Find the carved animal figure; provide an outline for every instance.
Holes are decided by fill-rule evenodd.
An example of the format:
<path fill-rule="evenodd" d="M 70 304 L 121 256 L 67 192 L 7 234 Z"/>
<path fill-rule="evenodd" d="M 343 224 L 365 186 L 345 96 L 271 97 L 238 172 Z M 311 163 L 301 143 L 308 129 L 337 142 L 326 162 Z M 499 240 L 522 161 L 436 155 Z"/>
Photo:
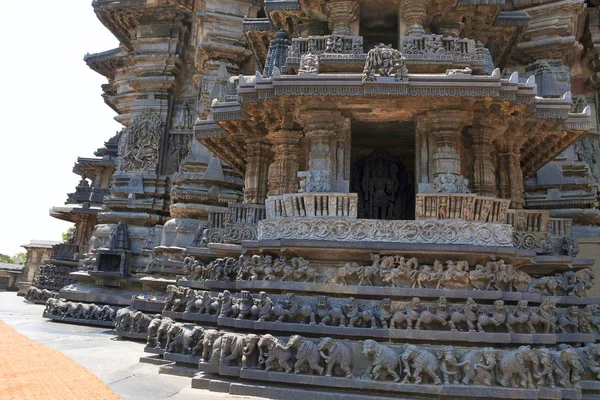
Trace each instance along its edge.
<path fill-rule="evenodd" d="M 168 352 L 178 352 L 185 354 L 196 355 L 202 348 L 202 342 L 204 329 L 199 326 L 195 326 L 191 329 L 184 326 L 179 327 L 178 324 L 174 324 L 171 329 L 175 331 L 172 335 L 169 336 L 171 340 L 167 349 L 165 350 Z"/>
<path fill-rule="evenodd" d="M 344 285 L 348 285 L 347 279 L 357 275 L 357 273 L 359 266 L 356 262 L 349 262 L 343 266 L 336 269 L 336 274 L 334 278 L 334 283 Z"/>
<path fill-rule="evenodd" d="M 590 377 L 591 379 L 600 380 L 600 344 L 596 343 L 588 343 L 583 347 L 574 349 L 577 353 L 579 359 L 580 365 L 580 374 L 584 379 Z"/>
<path fill-rule="evenodd" d="M 351 366 L 352 356 L 349 348 L 343 343 L 336 341 L 329 337 L 324 337 L 318 344 L 317 348 L 326 365 L 326 376 L 331 376 L 336 368 L 342 371 L 346 378 L 352 378 Z"/>
<path fill-rule="evenodd" d="M 434 355 L 426 350 L 411 344 L 406 346 L 401 358 L 405 376 L 402 383 L 408 383 L 412 377 L 414 385 L 422 382 L 422 375 L 425 374 L 432 378 L 435 385 L 443 383 L 436 373 L 438 369 L 438 360 Z"/>
<path fill-rule="evenodd" d="M 380 344 L 370 339 L 368 339 L 363 342 L 363 355 L 367 359 L 368 363 L 367 369 L 363 375 L 363 379 L 379 380 L 380 379 L 385 380 L 389 374 L 395 382 L 400 381 L 400 376 L 397 371 L 400 362 L 399 360 L 399 356 L 395 351 L 388 347 Z"/>
<path fill-rule="evenodd" d="M 438 351 L 438 358 L 440 365 L 440 369 L 442 373 L 444 384 L 458 384 L 460 376 L 461 368 L 470 366 L 470 361 L 459 362 L 456 357 L 454 348 L 451 346 L 446 346 L 443 350 Z"/>
<path fill-rule="evenodd" d="M 478 385 L 492 386 L 493 380 L 492 374 L 497 364 L 497 358 L 503 353 L 499 350 L 496 350 L 492 348 L 485 348 L 470 350 L 462 355 L 461 362 L 465 364 L 463 368 L 464 376 L 462 380 L 463 384 L 467 385 L 471 383 Z"/>
<path fill-rule="evenodd" d="M 132 320 L 133 318 L 133 331 L 138 333 L 145 332 L 146 332 L 150 323 L 152 319 L 149 315 L 145 314 L 140 311 L 138 311 L 133 314 Z"/>
<path fill-rule="evenodd" d="M 516 308 L 512 314 L 508 314 L 507 319 L 505 325 L 509 332 L 513 332 L 514 330 L 512 326 L 515 325 L 525 325 L 532 334 L 536 333 L 535 329 L 532 324 L 530 320 L 530 313 L 528 307 L 528 302 L 525 300 L 520 300 Z"/>
<path fill-rule="evenodd" d="M 224 365 L 231 365 L 233 364 L 238 365 L 238 363 L 242 361 L 242 356 L 244 351 L 245 341 L 245 335 L 232 333 L 225 333 L 221 339 L 221 360 Z"/>
<path fill-rule="evenodd" d="M 213 346 L 216 340 L 220 338 L 222 334 L 217 330 L 213 329 L 209 329 L 204 331 L 202 342 L 202 358 L 205 362 L 210 360 L 212 353 Z"/>
<path fill-rule="evenodd" d="M 484 327 L 491 325 L 495 327 L 505 324 L 507 317 L 507 312 L 503 300 L 496 300 L 494 303 L 492 315 L 490 316 L 486 314 L 480 314 L 477 319 L 477 328 L 478 332 L 485 332 Z"/>
<path fill-rule="evenodd" d="M 440 324 L 445 327 L 448 324 L 447 319 L 449 314 L 448 313 L 446 298 L 441 296 L 438 301 L 438 305 L 434 312 L 432 312 L 428 309 L 422 311 L 416 323 L 415 329 L 420 330 L 422 325 L 429 330 L 431 324 Z"/>
<path fill-rule="evenodd" d="M 321 356 L 316 344 L 314 342 L 299 335 L 292 335 L 288 341 L 285 349 L 296 348 L 296 361 L 294 365 L 294 373 L 296 374 L 301 373 L 304 365 L 308 365 L 308 372 L 315 372 L 321 376 L 324 370 L 319 364 L 321 359 Z"/>
<path fill-rule="evenodd" d="M 514 387 L 533 388 L 535 387 L 533 380 L 540 380 L 539 367 L 539 361 L 537 356 L 533 350 L 528 346 L 522 346 L 515 350 L 505 350 L 500 359 L 498 365 L 498 378 L 497 380 L 500 385 L 505 387 L 510 386 Z M 514 380 L 515 376 L 517 376 L 517 380 Z"/>
<path fill-rule="evenodd" d="M 468 328 L 469 332 L 475 332 L 477 319 L 477 311 L 478 307 L 474 300 L 469 297 L 466 302 L 462 310 L 456 310 L 451 314 L 449 323 L 452 331 L 456 331 L 461 330 L 461 325 L 466 323 Z"/>
<path fill-rule="evenodd" d="M 120 331 L 129 332 L 133 327 L 133 314 L 130 309 L 128 307 L 118 310 L 115 319 L 115 330 Z"/>
<path fill-rule="evenodd" d="M 274 368 L 278 368 L 283 369 L 286 373 L 290 373 L 293 370 L 290 362 L 292 356 L 291 351 L 287 349 L 285 345 L 281 344 L 278 339 L 269 334 L 263 334 L 258 342 L 259 352 L 259 363 L 265 365 L 265 371 L 268 371 Z"/>
<path fill-rule="evenodd" d="M 571 387 L 571 385 L 578 387 L 580 379 L 579 374 L 580 364 L 577 352 L 572 348 L 566 346 L 561 350 L 555 351 L 545 348 L 540 348 L 536 350 L 542 370 L 540 371 L 541 381 L 545 379 L 548 386 L 555 389 L 556 378 L 558 378 L 558 384 L 562 387 Z"/>
<path fill-rule="evenodd" d="M 147 346 L 158 346 L 158 331 L 160 326 L 162 322 L 162 314 L 156 314 L 151 321 L 147 329 Z"/>
<path fill-rule="evenodd" d="M 325 317 L 322 318 L 319 324 L 322 325 L 346 326 L 346 317 L 343 310 L 341 305 L 337 304 L 333 304 L 326 313 Z"/>
<path fill-rule="evenodd" d="M 175 322 L 171 318 L 163 317 L 157 331 L 156 339 L 156 343 L 155 348 L 165 348 L 168 337 L 168 332 L 171 326 Z"/>
<path fill-rule="evenodd" d="M 244 345 L 242 349 L 242 364 L 241 368 L 243 369 L 248 368 L 252 358 L 257 345 L 259 340 L 259 336 L 254 334 L 247 334 L 244 340 Z"/>
<path fill-rule="evenodd" d="M 402 323 L 406 322 L 408 330 L 413 329 L 413 324 L 419 319 L 421 306 L 420 299 L 416 297 L 414 297 L 409 305 L 401 307 L 398 311 L 395 312 L 390 321 L 390 327 L 394 329 L 398 329 Z"/>

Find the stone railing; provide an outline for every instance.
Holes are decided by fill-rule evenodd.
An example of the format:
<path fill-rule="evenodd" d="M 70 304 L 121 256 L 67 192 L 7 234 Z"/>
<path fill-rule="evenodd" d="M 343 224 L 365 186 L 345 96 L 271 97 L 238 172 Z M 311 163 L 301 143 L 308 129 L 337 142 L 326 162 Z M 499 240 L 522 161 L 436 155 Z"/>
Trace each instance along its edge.
<path fill-rule="evenodd" d="M 445 68 L 469 67 L 476 73 L 482 73 L 491 74 L 494 69 L 493 61 L 488 50 L 483 45 L 471 39 L 431 34 L 426 35 L 410 35 L 403 38 L 401 52 L 408 66 L 422 64 L 438 64 Z"/>
<path fill-rule="evenodd" d="M 552 236 L 562 237 L 567 236 L 571 237 L 572 219 L 568 218 L 549 218 L 547 224 L 546 231 Z"/>
<path fill-rule="evenodd" d="M 347 36 L 329 35 L 327 36 L 312 36 L 305 38 L 294 38 L 289 48 L 288 56 L 286 60 L 288 71 L 298 69 L 300 65 L 302 56 L 306 54 L 319 55 L 319 65 L 334 64 L 356 64 L 361 71 L 366 58 L 366 54 L 363 49 L 363 38 L 360 36 Z"/>
<path fill-rule="evenodd" d="M 501 223 L 505 221 L 510 200 L 490 197 L 485 197 L 474 194 L 427 193 L 416 195 L 416 219 L 462 219 L 472 221 L 477 221 Z"/>
<path fill-rule="evenodd" d="M 271 196 L 266 200 L 267 219 L 273 219 L 287 217 L 329 217 L 356 218 L 358 197 L 357 193 L 296 193 L 292 194 L 285 194 L 281 196 Z"/>
<path fill-rule="evenodd" d="M 547 228 L 549 216 L 549 211 L 545 210 L 514 210 L 510 209 L 507 214 L 506 223 L 510 225 L 514 228 L 513 233 L 513 242 L 514 246 L 521 249 L 534 250 L 539 254 L 548 254 L 553 252 L 553 248 L 550 236 L 547 232 Z"/>
<path fill-rule="evenodd" d="M 506 223 L 512 226 L 515 231 L 526 232 L 546 232 L 550 213 L 548 210 L 516 210 L 512 209 L 508 211 L 506 218 Z"/>
<path fill-rule="evenodd" d="M 205 247 L 210 243 L 220 243 L 239 244 L 243 241 L 257 240 L 257 226 L 258 222 L 266 218 L 265 205 L 247 204 L 235 203 L 237 204 L 230 204 L 228 211 L 214 211 L 208 214 L 208 227 L 202 231 L 201 238 L 194 238 L 194 244 L 199 247 Z"/>
<path fill-rule="evenodd" d="M 257 222 L 266 218 L 265 205 L 249 204 L 238 203 L 236 204 L 231 204 L 229 207 L 229 214 L 230 212 L 229 222 L 233 223 L 244 224 L 257 224 Z"/>

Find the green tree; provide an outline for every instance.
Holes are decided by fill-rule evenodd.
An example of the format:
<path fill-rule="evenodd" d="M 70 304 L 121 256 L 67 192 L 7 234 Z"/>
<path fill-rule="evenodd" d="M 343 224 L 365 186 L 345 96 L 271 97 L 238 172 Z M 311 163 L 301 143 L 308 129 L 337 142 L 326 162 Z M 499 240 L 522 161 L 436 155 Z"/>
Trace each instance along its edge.
<path fill-rule="evenodd" d="M 68 241 L 73 235 L 75 231 L 75 226 L 71 226 L 66 232 L 62 233 L 62 240 L 64 241 Z"/>
<path fill-rule="evenodd" d="M 16 264 L 25 265 L 26 259 L 27 258 L 26 253 L 22 252 L 15 254 L 12 258 L 12 262 Z"/>
<path fill-rule="evenodd" d="M 0 252 L 0 263 L 8 263 L 12 264 L 13 262 L 12 257 L 9 256 L 5 254 L 1 254 Z"/>

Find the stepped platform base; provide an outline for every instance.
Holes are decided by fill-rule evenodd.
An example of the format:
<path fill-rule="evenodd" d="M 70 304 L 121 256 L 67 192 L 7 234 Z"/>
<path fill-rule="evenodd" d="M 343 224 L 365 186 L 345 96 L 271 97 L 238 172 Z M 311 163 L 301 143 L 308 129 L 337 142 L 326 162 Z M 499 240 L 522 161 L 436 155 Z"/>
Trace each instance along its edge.
<path fill-rule="evenodd" d="M 149 364 L 162 366 L 161 365 L 171 364 L 172 362 L 173 361 L 164 360 L 161 355 L 155 355 L 153 356 L 144 356 L 140 357 L 139 362 Z"/>
<path fill-rule="evenodd" d="M 115 330 L 115 333 L 118 337 L 126 339 L 140 341 L 144 341 L 144 343 L 147 339 L 147 334 L 145 333 L 127 331 Z"/>
<path fill-rule="evenodd" d="M 66 318 L 61 318 L 60 316 L 50 315 L 44 312 L 42 316 L 53 321 L 58 322 L 74 324 L 82 325 L 103 327 L 110 328 L 114 328 L 114 321 L 103 321 L 87 319 Z"/>
<path fill-rule="evenodd" d="M 192 380 L 192 388 L 205 389 L 237 395 L 257 396 L 290 400 L 304 400 L 308 398 L 317 398 L 321 400 L 345 400 L 349 399 L 364 400 L 370 399 L 379 400 L 394 398 L 429 398 L 453 400 L 464 399 L 484 399 L 495 398 L 518 399 L 546 399 L 550 400 L 567 399 L 582 399 L 581 391 L 573 389 L 551 389 L 547 388 L 537 389 L 506 388 L 471 385 L 440 385 L 422 384 L 418 385 L 397 383 L 390 381 L 378 381 L 309 375 L 286 374 L 281 372 L 266 372 L 262 370 L 247 369 L 239 371 L 242 381 L 221 376 L 217 377 L 201 372 L 195 375 Z M 367 393 L 360 393 L 359 390 Z"/>
<path fill-rule="evenodd" d="M 139 298 L 135 297 L 131 299 L 130 309 L 137 311 L 140 311 L 151 314 L 160 314 L 164 307 L 164 300 L 155 300 Z"/>
<path fill-rule="evenodd" d="M 175 362 L 170 362 L 167 364 L 161 365 L 159 368 L 159 373 L 184 377 L 193 378 L 197 372 L 197 368 L 191 367 L 184 365 L 180 365 Z"/>

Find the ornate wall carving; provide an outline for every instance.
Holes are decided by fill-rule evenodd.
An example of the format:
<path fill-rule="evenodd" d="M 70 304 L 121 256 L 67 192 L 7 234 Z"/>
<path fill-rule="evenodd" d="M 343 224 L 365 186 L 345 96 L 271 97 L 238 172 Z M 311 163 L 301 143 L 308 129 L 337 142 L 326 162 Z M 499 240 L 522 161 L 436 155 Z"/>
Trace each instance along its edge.
<path fill-rule="evenodd" d="M 275 220 L 259 221 L 258 240 L 283 239 L 303 239 L 339 241 L 382 242 L 411 243 L 452 244 L 484 245 L 495 246 L 513 246 L 512 227 L 504 224 L 484 223 L 459 220 L 418 220 L 414 221 L 406 220 L 402 221 L 333 219 L 305 218 L 287 218 Z"/>
<path fill-rule="evenodd" d="M 120 159 L 120 170 L 123 172 L 136 172 L 151 171 L 156 169 L 158 162 L 158 148 L 162 130 L 162 122 L 159 115 L 147 109 L 143 114 L 134 119 L 130 126 L 126 129 L 127 141 Z"/>

